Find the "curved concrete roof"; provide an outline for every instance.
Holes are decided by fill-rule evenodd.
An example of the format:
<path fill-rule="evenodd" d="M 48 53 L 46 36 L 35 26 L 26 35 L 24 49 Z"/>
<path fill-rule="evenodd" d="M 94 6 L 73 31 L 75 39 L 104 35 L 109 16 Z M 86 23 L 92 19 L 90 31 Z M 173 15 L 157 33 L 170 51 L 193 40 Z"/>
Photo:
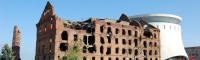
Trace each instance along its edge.
<path fill-rule="evenodd" d="M 178 16 L 170 14 L 143 14 L 139 15 L 131 16 L 130 17 L 129 16 L 130 20 L 139 20 L 144 19 L 145 21 L 152 22 L 163 22 L 174 23 L 179 24 L 182 20 L 182 18 Z"/>

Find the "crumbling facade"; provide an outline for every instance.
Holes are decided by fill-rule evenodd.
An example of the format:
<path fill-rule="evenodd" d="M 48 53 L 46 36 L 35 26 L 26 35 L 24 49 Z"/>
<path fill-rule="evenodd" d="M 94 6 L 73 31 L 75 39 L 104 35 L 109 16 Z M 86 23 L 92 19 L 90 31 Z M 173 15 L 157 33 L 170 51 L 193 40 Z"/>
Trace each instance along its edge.
<path fill-rule="evenodd" d="M 87 20 L 79 22 L 72 22 L 68 20 L 63 20 L 59 18 L 55 13 L 54 15 L 54 9 L 52 5 L 48 2 L 43 12 L 39 22 L 36 24 L 37 28 L 36 54 L 35 59 L 36 60 L 57 60 L 60 58 L 66 59 L 85 60 L 160 60 L 160 46 L 159 29 L 158 29 L 147 23 L 143 20 L 130 22 L 129 18 L 124 14 L 123 13 L 119 19 L 120 20 L 105 19 L 91 18 Z"/>
<path fill-rule="evenodd" d="M 14 60 L 21 60 L 20 55 L 20 36 L 21 32 L 19 31 L 17 26 L 14 26 L 13 37 L 12 46 L 12 50 L 14 53 L 12 54 L 16 57 L 15 58 Z"/>

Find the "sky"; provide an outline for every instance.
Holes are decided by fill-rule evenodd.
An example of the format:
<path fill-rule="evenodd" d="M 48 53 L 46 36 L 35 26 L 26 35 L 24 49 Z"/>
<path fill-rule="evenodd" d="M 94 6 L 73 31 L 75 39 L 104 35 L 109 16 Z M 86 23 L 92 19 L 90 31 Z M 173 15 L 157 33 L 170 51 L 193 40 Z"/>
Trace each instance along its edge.
<path fill-rule="evenodd" d="M 136 1 L 134 0 L 128 0 L 124 1 L 120 0 L 90 0 L 72 0 L 74 1 L 66 0 L 50 0 L 51 3 L 54 7 L 54 11 L 60 18 L 69 20 L 74 21 L 78 21 L 85 20 L 91 17 L 100 18 L 104 18 L 119 19 L 122 13 L 126 14 L 128 16 L 138 15 L 143 14 L 162 13 L 169 14 L 173 14 L 182 17 L 182 21 L 180 24 L 182 27 L 182 37 L 184 46 L 187 47 L 200 46 L 200 38 L 199 40 L 200 32 L 200 28 L 198 28 L 200 25 L 199 21 L 200 22 L 199 18 L 200 14 L 200 0 L 192 0 L 194 1 L 189 0 L 185 1 L 181 0 L 175 0 L 177 1 L 171 0 L 147 0 L 149 1 L 143 0 Z M 34 60 L 35 55 L 36 43 L 36 24 L 38 23 L 45 6 L 48 0 L 37 0 L 39 1 L 31 0 L 19 0 L 15 1 L 7 0 L 0 0 L 0 47 L 7 43 L 10 46 L 12 46 L 13 30 L 16 24 L 21 32 L 21 59 L 24 60 Z"/>

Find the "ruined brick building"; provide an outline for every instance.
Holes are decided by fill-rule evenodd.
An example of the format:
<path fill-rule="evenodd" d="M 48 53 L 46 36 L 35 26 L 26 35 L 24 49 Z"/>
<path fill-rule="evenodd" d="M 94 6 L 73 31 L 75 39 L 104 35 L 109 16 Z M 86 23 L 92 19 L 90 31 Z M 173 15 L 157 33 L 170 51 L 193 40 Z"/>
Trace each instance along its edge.
<path fill-rule="evenodd" d="M 15 58 L 14 60 L 21 60 L 20 55 L 20 36 L 21 32 L 19 31 L 17 26 L 14 26 L 13 36 L 12 47 L 12 52 L 15 52 L 12 54 L 16 57 Z"/>
<path fill-rule="evenodd" d="M 58 17 L 54 12 L 54 8 L 49 1 L 46 5 L 39 22 L 36 24 L 37 30 L 36 51 L 36 53 L 35 60 L 57 60 L 60 58 L 74 59 L 81 60 L 160 60 L 160 41 L 159 34 L 160 30 L 154 27 L 143 20 L 137 21 L 130 21 L 128 17 L 124 14 L 123 13 L 119 19 L 119 20 L 106 19 L 90 18 L 87 20 L 79 22 L 72 22 L 68 20 L 63 20 Z"/>

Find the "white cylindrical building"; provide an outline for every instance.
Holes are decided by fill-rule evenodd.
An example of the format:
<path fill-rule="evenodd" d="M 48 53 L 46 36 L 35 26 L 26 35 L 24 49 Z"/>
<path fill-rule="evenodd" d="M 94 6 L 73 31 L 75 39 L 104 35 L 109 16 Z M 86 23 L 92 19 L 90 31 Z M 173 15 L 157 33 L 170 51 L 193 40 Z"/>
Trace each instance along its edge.
<path fill-rule="evenodd" d="M 129 17 L 131 21 L 132 20 L 133 21 L 134 20 L 138 20 L 136 21 L 143 19 L 149 23 L 150 24 L 160 29 L 160 43 L 161 53 L 160 51 L 161 55 L 161 60 L 180 60 L 178 59 L 184 60 L 188 60 L 188 57 L 184 48 L 183 41 L 182 43 L 181 30 L 181 26 L 179 24 L 182 20 L 182 18 L 178 16 L 169 14 L 144 14 L 142 15 L 138 15 Z"/>

